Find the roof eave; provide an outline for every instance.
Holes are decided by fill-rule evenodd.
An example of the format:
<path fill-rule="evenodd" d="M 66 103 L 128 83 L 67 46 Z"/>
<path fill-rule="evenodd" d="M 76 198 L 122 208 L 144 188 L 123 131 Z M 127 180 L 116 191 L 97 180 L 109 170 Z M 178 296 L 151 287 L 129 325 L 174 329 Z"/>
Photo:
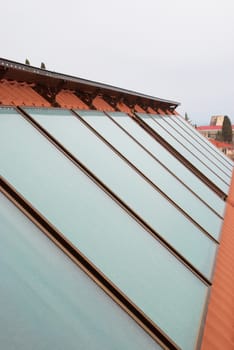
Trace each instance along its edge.
<path fill-rule="evenodd" d="M 146 102 L 149 101 L 162 105 L 166 105 L 168 108 L 173 109 L 177 108 L 180 104 L 179 102 L 160 98 L 144 94 L 130 90 L 124 89 L 103 83 L 98 82 L 76 77 L 70 75 L 64 74 L 59 73 L 20 63 L 6 59 L 0 57 L 0 78 L 11 78 L 11 71 L 15 77 L 18 71 L 18 76 L 27 81 L 34 82 L 34 80 L 38 82 L 44 82 L 48 83 L 49 82 L 54 85 L 60 84 L 65 88 L 71 88 L 77 86 L 83 89 L 92 90 L 98 91 L 102 94 L 114 95 L 118 94 L 130 98 L 138 99 Z"/>

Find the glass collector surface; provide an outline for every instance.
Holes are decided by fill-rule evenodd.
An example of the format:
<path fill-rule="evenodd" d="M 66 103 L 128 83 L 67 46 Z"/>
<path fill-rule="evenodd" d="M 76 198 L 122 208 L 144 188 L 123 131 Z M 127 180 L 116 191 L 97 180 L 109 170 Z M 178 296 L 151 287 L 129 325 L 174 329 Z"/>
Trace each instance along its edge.
<path fill-rule="evenodd" d="M 84 254 L 161 328 L 180 346 L 185 349 L 193 349 L 196 339 L 207 291 L 207 287 L 172 255 L 164 248 L 135 221 L 100 189 L 82 172 L 65 157 L 46 139 L 21 117 L 14 113 L 6 116 L 3 112 L 0 118 L 1 147 L 4 151 L 1 155 L 2 175 L 24 196 Z"/>
<path fill-rule="evenodd" d="M 181 127 L 169 116 L 165 116 L 161 118 L 160 117 L 161 124 L 168 128 L 171 133 L 173 133 L 177 140 L 183 141 L 184 145 L 195 155 L 208 167 L 224 181 L 229 184 L 231 175 L 230 171 L 226 170 L 217 160 L 213 159 L 211 159 L 209 152 L 205 151 L 203 146 L 202 146 L 193 139 L 190 135 L 185 132 L 182 133 Z"/>
<path fill-rule="evenodd" d="M 208 151 L 212 153 L 215 157 L 219 157 L 220 160 L 225 164 L 228 169 L 232 171 L 233 166 L 233 162 L 228 158 L 219 150 L 211 143 L 207 141 L 207 139 L 203 136 L 185 121 L 181 116 L 177 116 L 177 120 L 176 121 L 180 124 L 182 124 L 185 128 L 190 130 L 191 134 L 192 134 L 199 139 L 199 140 Z"/>
<path fill-rule="evenodd" d="M 212 241 L 204 234 L 190 221 L 172 205 L 161 194 L 156 191 L 124 161 L 104 143 L 78 119 L 67 111 L 53 111 L 43 115 L 43 111 L 29 110 L 31 115 L 38 122 L 44 127 L 56 138 L 78 159 L 126 203 L 139 215 L 183 254 L 197 267 L 209 277 L 212 270 L 216 249 L 216 244 Z M 170 222 L 165 218 L 170 217 Z"/>
<path fill-rule="evenodd" d="M 149 154 L 138 144 L 132 139 L 107 117 L 99 114 L 99 118 L 95 117 L 94 112 L 91 115 L 86 112 L 83 118 L 112 145 L 123 155 L 153 183 L 193 219 L 216 239 L 219 237 L 220 229 L 222 222 L 220 218 L 205 205 L 190 191 Z M 81 116 L 84 115 L 80 111 Z"/>
<path fill-rule="evenodd" d="M 156 121 L 157 117 L 153 117 L 153 119 L 145 115 L 143 115 L 139 114 L 139 115 L 143 120 L 146 123 L 157 133 L 163 138 L 174 148 L 189 161 L 199 170 L 215 184 L 219 188 L 225 193 L 227 194 L 229 189 L 229 186 L 220 179 L 203 164 L 196 158 L 195 158 L 193 154 L 185 148 L 162 127 L 160 122 Z M 160 119 L 160 117 L 157 118 Z"/>
<path fill-rule="evenodd" d="M 26 217 L 0 192 L 0 236 L 1 240 L 0 251 L 0 296 L 1 312 L 4 317 L 0 318 L 0 338 L 1 348 L 5 350 L 27 350 L 73 349 L 92 350 L 107 349 L 163 349 L 148 335 L 83 272 L 58 248 Z"/>
<path fill-rule="evenodd" d="M 116 122 L 128 132 L 149 151 L 154 156 L 158 159 L 174 174 L 194 192 L 210 207 L 221 216 L 224 214 L 225 202 L 217 195 L 188 169 L 176 158 L 158 142 L 146 132 L 134 121 L 130 117 L 123 113 L 117 112 L 108 113 Z"/>

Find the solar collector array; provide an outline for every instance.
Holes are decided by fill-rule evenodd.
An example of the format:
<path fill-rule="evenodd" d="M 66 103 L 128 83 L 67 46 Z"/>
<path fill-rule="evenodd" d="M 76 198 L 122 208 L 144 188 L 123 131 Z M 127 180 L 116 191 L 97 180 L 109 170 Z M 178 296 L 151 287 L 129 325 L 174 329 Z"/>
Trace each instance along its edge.
<path fill-rule="evenodd" d="M 125 295 L 182 349 L 193 349 L 197 341 L 209 285 L 204 281 L 211 278 L 219 236 L 224 206 L 223 201 L 205 185 L 195 181 L 192 185 L 179 180 L 183 166 L 158 143 L 125 114 L 109 113 L 113 121 L 104 113 L 76 111 L 77 116 L 66 110 L 40 109 L 23 109 L 33 120 L 22 117 L 16 110 L 1 108 L 0 120 L 1 146 L 4 151 L 1 155 L 1 175 L 76 247 Z M 36 123 L 46 130 L 47 134 L 37 128 Z M 186 202 L 192 202 L 193 206 L 186 208 Z M 204 190 L 196 193 L 196 186 Z M 200 271 L 201 277 L 197 276 L 196 271 Z M 174 176 L 175 168 L 180 170 Z M 55 147 L 53 139 L 58 141 Z M 124 132 L 131 132 L 131 137 Z M 203 218 L 210 218 L 209 223 Z M 59 143 L 65 148 L 60 149 Z M 190 173 L 192 179 L 196 176 Z M 118 125 L 126 130 L 121 130 Z M 140 145 L 132 137 L 136 138 Z"/>

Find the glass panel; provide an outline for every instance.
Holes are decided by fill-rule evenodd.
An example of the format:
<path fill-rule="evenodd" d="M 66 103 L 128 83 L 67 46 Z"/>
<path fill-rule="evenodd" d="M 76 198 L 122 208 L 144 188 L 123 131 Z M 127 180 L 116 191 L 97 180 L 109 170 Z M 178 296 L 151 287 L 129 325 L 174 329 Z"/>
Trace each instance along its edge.
<path fill-rule="evenodd" d="M 0 322 L 1 331 L 0 336 L 1 348 L 5 350 L 15 349 L 20 350 L 78 349 L 88 349 L 93 350 L 108 349 L 162 349 L 147 334 L 84 273 L 8 200 L 0 192 L 0 237 L 1 241 L 0 250 L 0 302 L 2 316 Z"/>
<path fill-rule="evenodd" d="M 90 170 L 138 214 L 158 232 L 183 255 L 203 273 L 209 278 L 211 273 L 217 245 L 206 236 L 189 220 L 180 213 L 176 209 L 172 204 L 153 188 L 124 161 L 118 156 L 75 117 L 71 115 L 63 116 L 57 111 L 49 117 L 44 116 L 36 112 L 30 111 L 32 116 L 45 127 L 51 133 Z M 165 213 L 170 216 L 172 221 L 165 222 Z M 177 226 L 183 233 L 174 234 L 174 230 Z M 118 174 L 118 181 L 116 181 L 116 174 Z M 95 158 L 92 151 L 95 150 Z M 115 126 L 107 117 L 108 121 Z"/>
<path fill-rule="evenodd" d="M 21 117 L 15 114 L 5 116 L 3 111 L 0 120 L 0 138 L 2 175 L 53 224 L 116 285 L 166 333 L 183 349 L 189 350 L 194 348 L 208 290 L 207 286 L 200 280 L 155 239 L 149 234 L 130 216 L 55 147 L 35 129 Z M 174 220 L 164 212 L 165 222 Z M 172 233 L 183 233 L 181 228 L 176 232 L 174 227 Z M 198 260 L 204 255 L 198 250 Z"/>
<path fill-rule="evenodd" d="M 172 133 L 177 140 L 179 141 L 183 140 L 183 142 L 184 146 L 188 148 L 191 152 L 192 153 L 211 170 L 225 182 L 228 184 L 230 183 L 230 174 L 228 175 L 225 170 L 222 169 L 217 162 L 211 161 L 209 157 L 209 152 L 205 152 L 207 154 L 204 154 L 204 148 L 200 145 L 199 144 L 195 144 L 195 141 L 185 132 L 183 132 L 178 124 L 176 124 L 170 116 L 166 116 L 161 118 L 160 119 L 161 125 L 165 127 L 167 129 L 168 127 L 168 132 Z"/>
<path fill-rule="evenodd" d="M 163 128 L 160 124 L 162 123 L 159 120 L 159 124 L 156 120 L 156 118 L 161 119 L 160 117 L 156 117 L 152 118 L 144 114 L 138 114 L 150 127 L 164 139 L 176 150 L 202 173 L 219 188 L 226 194 L 228 194 L 229 186 L 222 181 L 221 179 L 217 178 L 213 172 L 212 172 L 204 165 L 189 151 Z"/>
<path fill-rule="evenodd" d="M 209 141 L 205 139 L 205 140 L 202 141 L 200 137 L 201 136 L 199 132 L 193 127 L 188 123 L 187 122 L 188 125 L 185 124 L 181 122 L 181 117 L 174 116 L 170 116 L 174 123 L 175 123 L 190 136 L 193 141 L 198 145 L 208 152 L 209 156 L 210 159 L 215 162 L 220 164 L 227 174 L 231 176 L 232 170 L 232 166 L 227 162 L 226 161 L 220 152 L 214 152 L 207 144 Z"/>
<path fill-rule="evenodd" d="M 208 142 L 206 138 L 200 134 L 201 133 L 197 131 L 186 122 L 182 117 L 178 116 L 177 115 L 177 120 L 193 133 L 197 136 L 202 143 L 207 149 L 208 150 L 212 152 L 214 156 L 218 156 L 229 168 L 230 169 L 232 169 L 233 165 L 232 161 L 228 158 L 220 151 L 214 146 L 209 142 Z"/>
<path fill-rule="evenodd" d="M 85 116 L 85 120 L 125 157 L 161 190 L 208 232 L 216 238 L 218 239 L 222 222 L 220 218 L 215 214 L 196 197 L 159 163 L 123 131 L 104 114 L 98 118 L 94 115 L 88 115 L 86 112 Z M 114 172 L 111 177 L 113 180 Z M 125 181 L 125 176 L 122 180 Z"/>
<path fill-rule="evenodd" d="M 216 212 L 223 217 L 225 205 L 225 202 L 187 168 L 158 142 L 141 128 L 132 118 L 123 113 L 113 112 L 108 113 L 116 122 L 130 134 L 139 142 L 157 159 L 161 162 L 187 186 L 212 208 Z"/>

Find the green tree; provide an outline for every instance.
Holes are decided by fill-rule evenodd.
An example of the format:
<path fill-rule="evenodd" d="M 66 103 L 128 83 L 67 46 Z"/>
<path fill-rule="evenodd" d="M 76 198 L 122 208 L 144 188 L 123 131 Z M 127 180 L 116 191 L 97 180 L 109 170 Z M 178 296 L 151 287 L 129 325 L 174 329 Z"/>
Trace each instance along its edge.
<path fill-rule="evenodd" d="M 45 63 L 43 62 L 41 62 L 41 64 L 40 68 L 42 69 L 46 69 Z"/>
<path fill-rule="evenodd" d="M 184 119 L 190 123 L 190 120 L 188 116 L 187 112 L 185 112 L 185 116 Z"/>
<path fill-rule="evenodd" d="M 222 130 L 221 132 L 223 141 L 230 143 L 232 142 L 232 127 L 231 122 L 228 116 L 224 116 L 223 124 L 222 126 Z"/>
<path fill-rule="evenodd" d="M 220 131 L 218 131 L 215 137 L 216 140 L 219 141 L 223 141 L 223 139 L 222 132 Z"/>
<path fill-rule="evenodd" d="M 193 124 L 192 120 L 189 118 L 187 112 L 185 112 L 185 114 L 184 118 L 189 124 L 195 128 L 197 128 L 197 125 L 195 124 Z"/>
<path fill-rule="evenodd" d="M 25 60 L 25 64 L 28 65 L 30 65 L 30 61 L 26 58 Z"/>

